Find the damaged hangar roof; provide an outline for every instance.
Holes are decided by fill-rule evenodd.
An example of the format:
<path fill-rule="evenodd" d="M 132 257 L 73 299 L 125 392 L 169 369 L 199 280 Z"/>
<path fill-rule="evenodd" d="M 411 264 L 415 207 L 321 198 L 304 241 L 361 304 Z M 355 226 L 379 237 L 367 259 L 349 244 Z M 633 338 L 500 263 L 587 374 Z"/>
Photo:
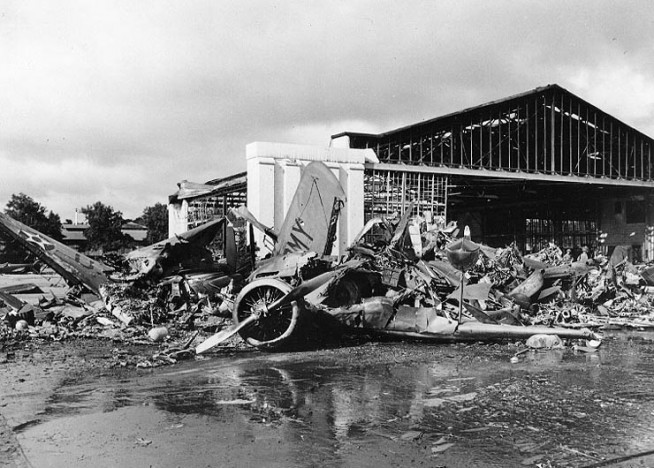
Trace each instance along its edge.
<path fill-rule="evenodd" d="M 361 132 L 355 132 L 345 131 L 332 135 L 332 140 L 343 136 L 368 138 L 372 137 L 381 139 L 387 137 L 406 131 L 411 130 L 415 131 L 422 127 L 427 127 L 434 124 L 442 123 L 446 123 L 450 121 L 462 121 L 466 118 L 491 111 L 493 108 L 506 104 L 517 103 L 525 99 L 532 98 L 547 92 L 554 92 L 567 95 L 599 112 L 605 114 L 616 122 L 626 126 L 644 137 L 654 141 L 648 136 L 607 113 L 600 110 L 600 109 L 557 84 L 549 84 L 549 85 L 538 87 L 532 90 L 510 96 L 447 114 L 417 123 L 408 125 L 389 131 L 376 134 Z"/>
<path fill-rule="evenodd" d="M 379 134 L 344 132 L 332 136 L 332 141 L 347 137 L 349 148 L 373 148 L 384 168 L 384 164 L 430 167 L 460 175 L 483 175 L 493 177 L 503 177 L 560 181 L 648 187 L 654 182 L 653 139 L 556 84 L 552 84 L 526 92 Z"/>
<path fill-rule="evenodd" d="M 175 193 L 169 196 L 169 202 L 173 202 L 180 200 L 196 198 L 211 195 L 219 195 L 233 192 L 239 190 L 245 190 L 247 186 L 247 172 L 242 172 L 228 177 L 211 180 L 203 184 L 191 182 L 184 180 L 178 183 L 179 190 Z"/>

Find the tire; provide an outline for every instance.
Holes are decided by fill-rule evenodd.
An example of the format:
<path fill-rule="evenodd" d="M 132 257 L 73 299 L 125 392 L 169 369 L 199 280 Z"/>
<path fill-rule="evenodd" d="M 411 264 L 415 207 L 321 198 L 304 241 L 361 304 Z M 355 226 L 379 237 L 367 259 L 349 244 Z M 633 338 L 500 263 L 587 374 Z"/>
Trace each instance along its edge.
<path fill-rule="evenodd" d="M 264 310 L 260 318 L 251 325 L 244 328 L 239 333 L 244 340 L 249 344 L 256 347 L 269 350 L 280 348 L 290 340 L 291 336 L 297 325 L 299 310 L 290 303 L 271 312 Z M 292 287 L 287 283 L 278 279 L 258 279 L 245 286 L 236 298 L 233 311 L 233 318 L 235 326 L 250 316 L 253 310 L 267 306 L 291 291 Z"/>

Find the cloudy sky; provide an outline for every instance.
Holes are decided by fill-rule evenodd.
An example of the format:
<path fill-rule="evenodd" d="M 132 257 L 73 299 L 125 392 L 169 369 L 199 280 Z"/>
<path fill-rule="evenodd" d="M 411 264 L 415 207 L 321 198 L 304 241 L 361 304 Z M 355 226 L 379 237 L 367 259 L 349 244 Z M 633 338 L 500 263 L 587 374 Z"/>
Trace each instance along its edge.
<path fill-rule="evenodd" d="M 343 131 L 382 132 L 555 82 L 647 134 L 654 137 L 654 5 L 649 1 L 481 1 L 353 1 L 217 1 L 100 1 L 0 0 L 0 207 L 4 207 L 12 193 L 24 192 L 64 218 L 73 218 L 74 210 L 101 200 L 129 218 L 140 216 L 144 207 L 166 200 L 182 179 L 200 182 L 245 170 L 245 145 L 254 141 L 266 141 L 328 145 L 330 135 Z"/>

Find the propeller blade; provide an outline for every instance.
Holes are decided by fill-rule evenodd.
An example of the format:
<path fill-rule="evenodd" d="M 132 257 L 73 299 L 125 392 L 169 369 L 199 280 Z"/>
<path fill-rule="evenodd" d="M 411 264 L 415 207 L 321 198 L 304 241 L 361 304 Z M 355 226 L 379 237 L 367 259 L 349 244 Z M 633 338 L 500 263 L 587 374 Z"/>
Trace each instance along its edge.
<path fill-rule="evenodd" d="M 324 284 L 338 274 L 338 270 L 334 270 L 319 275 L 309 280 L 305 281 L 293 289 L 284 296 L 267 306 L 268 311 L 271 311 L 289 304 L 293 301 L 305 296 Z"/>
<path fill-rule="evenodd" d="M 212 348 L 225 341 L 258 319 L 258 315 L 253 314 L 249 317 L 234 327 L 220 331 L 199 344 L 196 348 L 196 354 L 200 354 Z"/>

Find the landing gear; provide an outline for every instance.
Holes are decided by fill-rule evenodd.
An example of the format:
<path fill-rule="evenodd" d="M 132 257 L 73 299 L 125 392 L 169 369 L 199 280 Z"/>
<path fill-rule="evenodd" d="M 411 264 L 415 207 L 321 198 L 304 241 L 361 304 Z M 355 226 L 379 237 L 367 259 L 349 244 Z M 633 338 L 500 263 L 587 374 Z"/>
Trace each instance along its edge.
<path fill-rule="evenodd" d="M 273 350 L 281 347 L 288 342 L 296 326 L 299 313 L 298 308 L 291 304 L 287 304 L 269 311 L 268 306 L 290 292 L 292 288 L 288 283 L 277 279 L 261 279 L 253 281 L 243 288 L 236 299 L 233 311 L 233 319 L 236 326 L 253 314 L 258 315 L 258 319 L 248 326 L 242 329 L 239 333 L 248 344 L 262 349 Z"/>

